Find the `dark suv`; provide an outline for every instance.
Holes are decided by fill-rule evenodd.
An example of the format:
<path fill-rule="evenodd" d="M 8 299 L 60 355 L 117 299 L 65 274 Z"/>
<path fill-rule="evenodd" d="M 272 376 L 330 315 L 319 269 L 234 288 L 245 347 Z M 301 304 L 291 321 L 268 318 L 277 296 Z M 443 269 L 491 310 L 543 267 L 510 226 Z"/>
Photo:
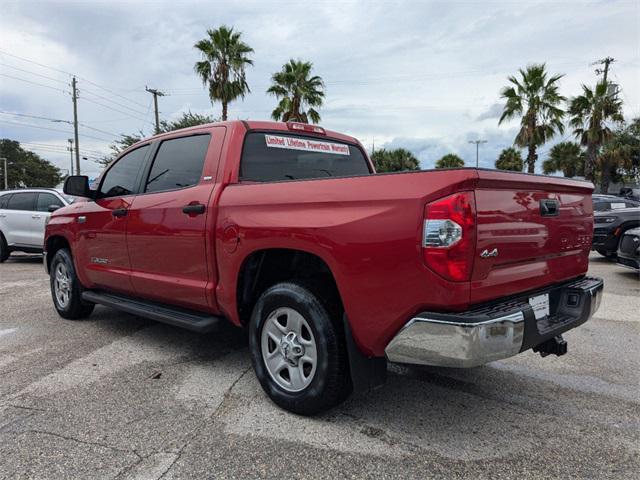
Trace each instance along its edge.
<path fill-rule="evenodd" d="M 615 257 L 619 244 L 620 239 L 626 231 L 640 226 L 640 207 L 623 208 L 594 212 L 594 231 L 592 249 L 604 256 L 611 258 Z"/>

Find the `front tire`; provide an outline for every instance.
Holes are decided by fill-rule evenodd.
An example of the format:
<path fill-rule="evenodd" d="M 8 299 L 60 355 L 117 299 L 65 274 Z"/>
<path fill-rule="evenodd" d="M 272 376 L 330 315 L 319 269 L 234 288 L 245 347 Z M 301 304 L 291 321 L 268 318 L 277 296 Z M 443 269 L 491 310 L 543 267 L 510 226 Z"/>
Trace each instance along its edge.
<path fill-rule="evenodd" d="M 607 251 L 602 249 L 597 249 L 599 250 L 596 250 L 599 254 L 609 259 L 611 259 L 615 257 L 616 256 L 616 252 Z"/>
<path fill-rule="evenodd" d="M 71 255 L 67 249 L 61 249 L 56 252 L 51 262 L 50 271 L 50 280 L 51 292 L 54 305 L 59 315 L 66 319 L 74 320 L 84 318 L 91 314 L 96 304 L 83 301 L 81 297 L 82 291 L 82 287 L 76 274 Z"/>
<path fill-rule="evenodd" d="M 250 322 L 250 347 L 253 367 L 263 389 L 272 400 L 282 408 L 301 415 L 311 415 L 330 409 L 343 401 L 351 391 L 351 385 L 347 352 L 343 333 L 339 327 L 338 316 L 328 303 L 324 304 L 313 290 L 298 283 L 286 282 L 274 285 L 262 294 L 255 305 Z"/>

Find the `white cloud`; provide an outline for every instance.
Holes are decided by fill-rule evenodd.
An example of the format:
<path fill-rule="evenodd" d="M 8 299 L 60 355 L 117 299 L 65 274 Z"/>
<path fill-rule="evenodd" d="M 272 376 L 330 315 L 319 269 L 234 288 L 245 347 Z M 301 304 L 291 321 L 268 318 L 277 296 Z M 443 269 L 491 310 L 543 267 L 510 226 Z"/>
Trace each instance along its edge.
<path fill-rule="evenodd" d="M 324 127 L 356 135 L 366 145 L 404 146 L 414 150 L 426 168 L 444 153 L 455 151 L 469 163 L 475 162 L 475 147 L 467 142 L 472 136 L 489 140 L 480 150 L 481 165 L 492 166 L 500 150 L 512 144 L 515 122 L 498 127 L 499 91 L 506 83 L 506 77 L 530 62 L 546 62 L 550 71 L 566 73 L 561 82 L 561 92 L 568 97 L 578 94 L 581 83 L 592 84 L 595 78 L 590 62 L 608 55 L 615 57 L 610 76 L 622 85 L 626 116 L 640 115 L 639 5 L 635 2 L 417 2 L 407 1 L 396 3 L 363 1 L 325 2 L 269 2 L 36 2 L 4 2 L 0 25 L 0 50 L 79 75 L 80 98 L 79 113 L 81 122 L 109 133 L 81 128 L 81 149 L 106 152 L 113 133 L 152 132 L 150 97 L 144 90 L 145 84 L 170 94 L 160 99 L 161 118 L 173 119 L 186 110 L 219 116 L 220 105 L 211 105 L 192 67 L 198 56 L 192 45 L 210 29 L 222 24 L 234 25 L 255 50 L 255 66 L 247 71 L 252 93 L 244 100 L 231 104 L 230 118 L 268 118 L 276 100 L 264 94 L 272 73 L 291 57 L 311 60 L 327 85 L 327 104 L 321 111 Z M 0 53 L 0 73 L 55 87 L 51 89 L 0 75 L 0 110 L 70 120 L 71 110 L 67 75 Z M 25 119 L 29 123 L 63 132 L 0 123 L 0 135 L 24 141 L 64 145 L 71 129 L 65 124 Z M 45 157 L 68 169 L 68 155 L 47 153 Z M 98 166 L 86 162 L 86 172 L 97 174 Z M 0 121 L 18 121 L 0 113 Z"/>

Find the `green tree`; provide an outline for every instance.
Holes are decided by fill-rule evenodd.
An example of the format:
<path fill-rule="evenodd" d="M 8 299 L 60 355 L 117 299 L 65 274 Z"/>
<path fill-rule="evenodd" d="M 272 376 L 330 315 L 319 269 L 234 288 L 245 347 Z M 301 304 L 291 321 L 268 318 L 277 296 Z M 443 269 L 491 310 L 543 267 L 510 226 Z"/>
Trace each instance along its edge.
<path fill-rule="evenodd" d="M 599 173 L 600 186 L 600 190 L 603 194 L 608 192 L 611 181 L 630 181 L 634 183 L 638 181 L 638 176 L 640 164 L 640 119 L 636 119 L 627 126 L 621 126 L 613 132 L 613 134 L 609 141 L 604 145 L 602 153 L 598 157 L 596 161 L 596 169 Z"/>
<path fill-rule="evenodd" d="M 609 127 L 610 122 L 623 122 L 622 103 L 617 97 L 616 92 L 612 91 L 608 83 L 600 82 L 592 89 L 583 85 L 583 94 L 570 100 L 568 111 L 570 118 L 570 124 L 576 137 L 587 148 L 584 169 L 584 175 L 586 179 L 593 181 L 597 158 L 601 147 L 613 137 L 613 130 Z"/>
<path fill-rule="evenodd" d="M 463 159 L 458 156 L 454 154 L 446 154 L 435 163 L 435 168 L 462 168 L 465 164 Z"/>
<path fill-rule="evenodd" d="M 160 121 L 160 133 L 163 133 L 180 129 L 216 122 L 220 120 L 208 115 L 202 115 L 190 111 L 183 113 L 180 118 L 174 121 L 169 122 L 165 121 Z"/>
<path fill-rule="evenodd" d="M 382 149 L 376 151 L 370 156 L 375 166 L 377 173 L 395 172 L 399 171 L 414 170 L 420 170 L 419 160 L 409 151 L 403 148 L 390 150 Z"/>
<path fill-rule="evenodd" d="M 279 101 L 278 105 L 273 111 L 271 116 L 274 120 L 291 121 L 320 123 L 320 116 L 316 108 L 322 106 L 324 97 L 324 84 L 322 78 L 316 75 L 310 75 L 314 65 L 310 62 L 292 59 L 283 66 L 281 71 L 272 74 L 272 85 L 267 89 L 267 93 L 275 96 Z"/>
<path fill-rule="evenodd" d="M 202 55 L 203 60 L 196 63 L 194 68 L 204 85 L 208 87 L 211 102 L 220 101 L 222 105 L 222 120 L 227 121 L 228 104 L 239 97 L 243 98 L 250 90 L 246 81 L 245 68 L 253 63 L 249 56 L 254 50 L 241 40 L 241 32 L 236 32 L 231 28 L 224 25 L 215 30 L 207 30 L 208 38 L 199 41 L 194 46 Z"/>
<path fill-rule="evenodd" d="M 18 141 L 14 141 L 9 139 L 2 139 L 0 142 L 0 157 L 7 158 L 8 180 L 8 188 L 33 187 L 54 187 L 58 185 L 63 178 L 59 169 L 48 161 L 42 158 L 34 152 L 23 149 Z M 1 165 L 0 186 L 4 187 L 5 177 L 4 164 Z"/>
<path fill-rule="evenodd" d="M 580 145 L 574 142 L 567 141 L 561 142 L 553 146 L 550 151 L 547 159 L 543 161 L 543 173 L 547 175 L 552 174 L 560 170 L 565 177 L 574 177 L 583 173 L 584 167 L 585 154 Z"/>
<path fill-rule="evenodd" d="M 218 119 L 208 115 L 195 114 L 190 111 L 182 114 L 179 119 L 170 122 L 164 121 L 160 122 L 160 133 L 164 133 L 180 129 L 216 122 Z M 107 166 L 125 150 L 134 144 L 140 141 L 145 137 L 142 131 L 141 131 L 136 134 L 130 134 L 124 135 L 109 146 L 111 153 L 96 162 L 103 166 Z"/>
<path fill-rule="evenodd" d="M 567 99 L 560 95 L 558 89 L 558 82 L 564 75 L 555 75 L 548 77 L 545 68 L 545 64 L 535 64 L 519 70 L 520 80 L 514 76 L 507 77 L 511 85 L 502 88 L 501 97 L 506 100 L 502 115 L 499 120 L 499 124 L 516 117 L 521 117 L 520 129 L 514 141 L 516 146 L 528 149 L 527 160 L 528 173 L 534 173 L 537 159 L 537 147 L 543 144 L 557 133 L 563 133 L 564 129 L 562 121 L 565 112 L 558 106 Z"/>
<path fill-rule="evenodd" d="M 502 170 L 506 170 L 522 172 L 524 164 L 520 151 L 512 147 L 503 149 L 495 163 L 496 169 Z"/>

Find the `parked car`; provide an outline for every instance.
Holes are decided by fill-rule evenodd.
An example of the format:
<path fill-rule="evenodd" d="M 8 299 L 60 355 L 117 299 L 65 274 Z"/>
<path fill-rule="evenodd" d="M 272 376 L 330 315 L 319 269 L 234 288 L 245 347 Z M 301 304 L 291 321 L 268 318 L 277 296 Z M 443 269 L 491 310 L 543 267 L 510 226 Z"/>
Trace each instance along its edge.
<path fill-rule="evenodd" d="M 617 263 L 623 266 L 631 268 L 640 271 L 640 228 L 634 228 L 627 231 L 622 235 L 617 253 Z"/>
<path fill-rule="evenodd" d="M 604 256 L 610 258 L 615 257 L 621 236 L 628 230 L 640 226 L 640 207 L 616 209 L 611 210 L 594 212 L 594 231 L 592 249 Z"/>
<path fill-rule="evenodd" d="M 56 210 L 71 203 L 72 199 L 67 197 L 55 189 L 41 188 L 24 189 L 0 191 L 0 263 L 7 260 L 11 252 L 16 251 L 31 253 L 42 253 L 43 247 L 45 224 L 51 213 Z"/>
<path fill-rule="evenodd" d="M 210 331 L 225 320 L 248 330 L 253 368 L 266 394 L 281 407 L 300 414 L 312 414 L 339 404 L 353 389 L 365 390 L 384 382 L 387 361 L 453 367 L 472 367 L 534 349 L 542 355 L 567 353 L 561 334 L 587 321 L 599 306 L 603 281 L 587 276 L 593 221 L 590 183 L 568 179 L 482 169 L 451 169 L 374 175 L 375 169 L 357 139 L 308 124 L 234 121 L 177 130 L 144 140 L 126 150 L 103 174 L 96 191 L 90 191 L 87 177 L 69 177 L 64 192 L 89 198 L 55 212 L 46 228 L 46 266 L 49 272 L 54 306 L 63 319 L 84 318 L 97 303 L 199 332 Z"/>
<path fill-rule="evenodd" d="M 627 199 L 612 195 L 593 194 L 592 198 L 594 211 L 598 211 L 615 210 L 627 208 L 640 207 L 640 202 L 631 199 Z"/>
<path fill-rule="evenodd" d="M 619 195 L 622 197 L 635 200 L 640 202 L 640 188 L 624 187 L 620 189 Z"/>

